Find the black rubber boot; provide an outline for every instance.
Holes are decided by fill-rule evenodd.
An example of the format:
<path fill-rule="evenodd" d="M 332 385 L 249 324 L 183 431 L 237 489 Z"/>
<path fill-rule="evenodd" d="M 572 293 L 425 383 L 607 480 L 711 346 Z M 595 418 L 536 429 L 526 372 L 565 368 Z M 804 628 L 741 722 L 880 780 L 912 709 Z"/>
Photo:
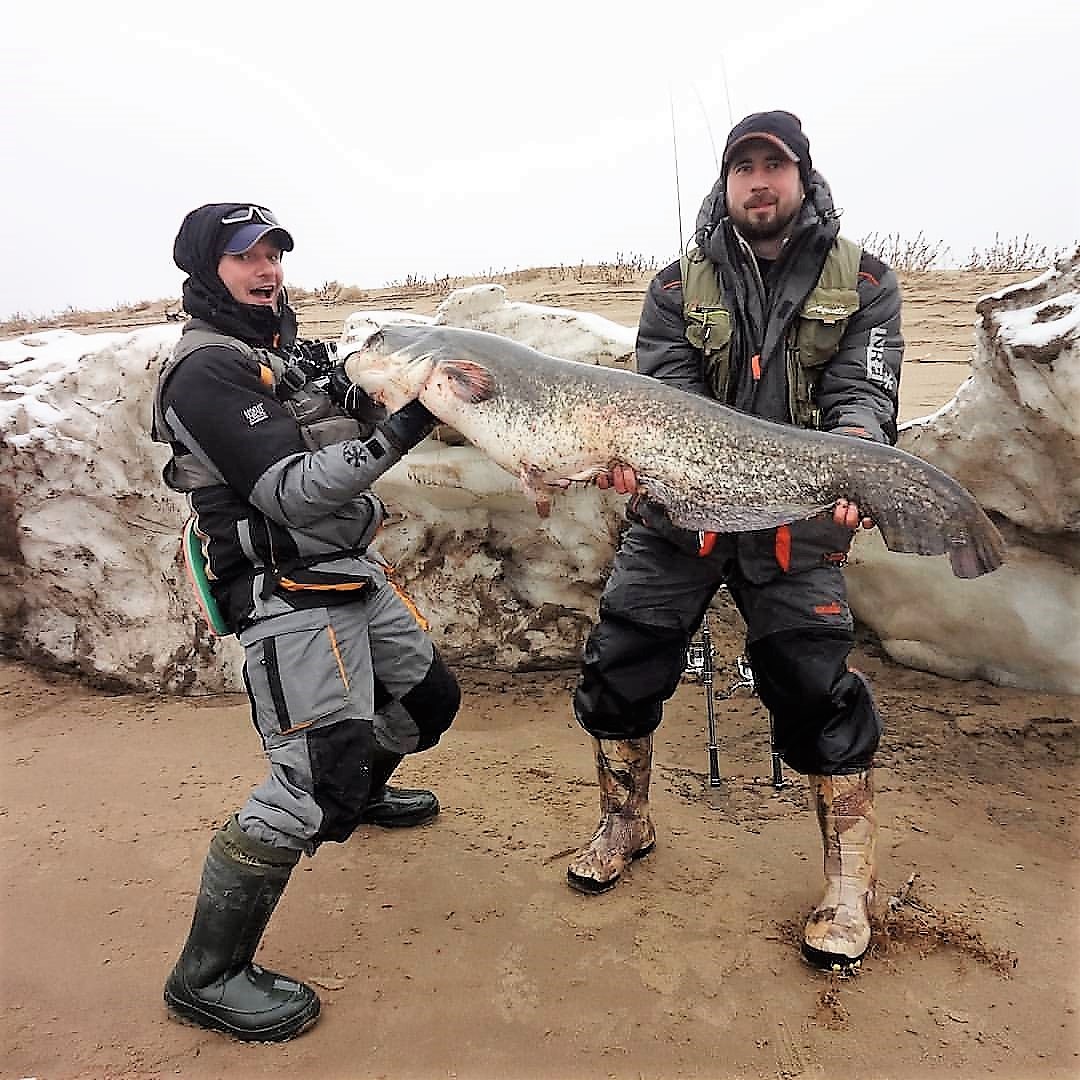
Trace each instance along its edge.
<path fill-rule="evenodd" d="M 320 1001 L 311 987 L 253 964 L 251 960 L 300 854 L 262 843 L 244 834 L 234 817 L 213 837 L 206 860 L 191 928 L 186 944 L 163 989 L 165 1004 L 178 1018 L 202 1027 L 220 1031 L 244 1041 L 280 1042 L 296 1036 L 318 1018 Z"/>
<path fill-rule="evenodd" d="M 440 805 L 434 793 L 424 789 L 411 789 L 391 787 L 386 782 L 402 760 L 403 756 L 387 750 L 376 743 L 371 766 L 371 783 L 369 799 L 360 819 L 362 823 L 386 827 L 409 827 L 423 824 L 431 820 L 439 813 Z"/>

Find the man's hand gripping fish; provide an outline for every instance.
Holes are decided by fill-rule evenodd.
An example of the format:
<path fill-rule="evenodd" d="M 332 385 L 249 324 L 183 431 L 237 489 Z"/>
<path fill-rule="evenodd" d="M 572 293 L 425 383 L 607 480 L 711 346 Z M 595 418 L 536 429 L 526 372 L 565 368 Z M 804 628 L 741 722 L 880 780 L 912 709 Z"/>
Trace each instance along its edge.
<path fill-rule="evenodd" d="M 899 449 L 869 441 L 773 423 L 738 412 L 715 401 L 632 372 L 558 359 L 494 334 L 456 328 L 401 324 L 380 329 L 344 364 L 351 380 L 393 411 L 416 397 L 438 418 L 455 429 L 507 471 L 518 475 L 543 517 L 550 511 L 550 491 L 593 480 L 620 463 L 632 466 L 644 491 L 665 507 L 674 524 L 695 531 L 730 532 L 770 528 L 830 510 L 840 498 L 854 502 L 877 526 L 891 551 L 929 555 L 948 554 L 954 575 L 969 579 L 994 570 L 1004 561 L 1005 545 L 996 528 L 967 490 L 939 469 Z"/>

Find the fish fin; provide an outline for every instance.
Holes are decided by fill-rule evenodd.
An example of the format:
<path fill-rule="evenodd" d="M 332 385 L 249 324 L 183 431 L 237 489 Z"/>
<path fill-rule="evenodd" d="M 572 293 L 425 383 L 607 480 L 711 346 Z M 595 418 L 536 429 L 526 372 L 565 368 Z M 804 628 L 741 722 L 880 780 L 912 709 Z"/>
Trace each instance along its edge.
<path fill-rule="evenodd" d="M 551 500 L 550 495 L 542 478 L 543 472 L 536 466 L 526 462 L 522 462 L 519 468 L 518 474 L 524 493 L 533 499 L 539 517 L 546 518 L 550 516 L 551 508 Z"/>
<path fill-rule="evenodd" d="M 610 474 L 610 469 L 604 466 L 595 465 L 582 469 L 575 473 L 548 482 L 550 486 L 565 489 L 576 483 L 589 484 L 595 483 L 599 476 Z"/>
<path fill-rule="evenodd" d="M 468 360 L 460 359 L 442 362 L 439 367 L 449 380 L 450 388 L 455 395 L 471 405 L 492 398 L 495 388 L 495 379 L 490 370 L 478 363 Z"/>
<path fill-rule="evenodd" d="M 833 508 L 834 502 L 820 504 L 802 503 L 778 503 L 762 506 L 733 504 L 686 505 L 685 500 L 663 483 L 652 478 L 638 476 L 649 497 L 664 505 L 670 519 L 676 526 L 692 531 L 726 533 L 761 530 L 809 518 Z"/>

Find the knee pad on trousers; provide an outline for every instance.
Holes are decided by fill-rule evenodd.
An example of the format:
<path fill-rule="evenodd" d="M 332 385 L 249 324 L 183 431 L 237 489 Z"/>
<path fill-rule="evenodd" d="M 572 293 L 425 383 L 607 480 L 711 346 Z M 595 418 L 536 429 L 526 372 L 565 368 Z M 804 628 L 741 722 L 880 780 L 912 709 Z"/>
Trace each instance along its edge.
<path fill-rule="evenodd" d="M 358 825 L 369 798 L 371 783 L 371 764 L 375 750 L 375 736 L 370 722 L 353 719 L 306 733 L 312 780 L 312 796 L 322 813 L 322 821 L 311 843 L 316 845 L 325 841 L 344 842 Z"/>
<path fill-rule="evenodd" d="M 423 751 L 436 745 L 444 732 L 449 729 L 460 707 L 461 693 L 457 680 L 436 650 L 430 667 L 422 680 L 402 697 L 400 702 L 412 718 L 418 730 L 417 751 Z"/>
<path fill-rule="evenodd" d="M 773 717 L 775 742 L 782 759 L 792 768 L 800 773 L 827 774 L 854 772 L 869 767 L 880 740 L 882 725 L 869 685 L 862 675 L 849 669 L 846 662 L 852 646 L 852 637 L 843 633 L 810 630 L 776 633 L 750 644 L 749 652 L 759 696 Z"/>

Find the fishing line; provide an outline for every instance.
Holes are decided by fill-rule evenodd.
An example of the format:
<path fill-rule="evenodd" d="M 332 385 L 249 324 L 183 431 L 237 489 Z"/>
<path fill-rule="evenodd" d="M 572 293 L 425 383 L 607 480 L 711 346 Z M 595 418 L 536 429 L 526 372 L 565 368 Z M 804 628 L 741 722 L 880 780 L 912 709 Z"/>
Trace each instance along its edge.
<path fill-rule="evenodd" d="M 668 84 L 669 98 L 674 168 L 676 204 L 678 223 L 679 246 L 678 250 L 682 252 L 684 248 L 681 202 L 681 195 L 678 156 L 674 105 L 671 84 Z"/>
<path fill-rule="evenodd" d="M 728 119 L 728 125 L 729 131 L 734 125 L 733 113 L 731 101 L 726 66 L 722 53 L 719 53 L 719 59 L 726 100 Z"/>
<path fill-rule="evenodd" d="M 720 169 L 720 164 L 712 129 L 709 117 L 695 83 L 691 82 L 691 87 L 702 113 L 711 146 L 716 174 L 719 177 Z M 729 118 L 731 113 L 729 100 L 728 106 Z M 726 89 L 726 77 L 725 79 L 725 91 Z"/>

